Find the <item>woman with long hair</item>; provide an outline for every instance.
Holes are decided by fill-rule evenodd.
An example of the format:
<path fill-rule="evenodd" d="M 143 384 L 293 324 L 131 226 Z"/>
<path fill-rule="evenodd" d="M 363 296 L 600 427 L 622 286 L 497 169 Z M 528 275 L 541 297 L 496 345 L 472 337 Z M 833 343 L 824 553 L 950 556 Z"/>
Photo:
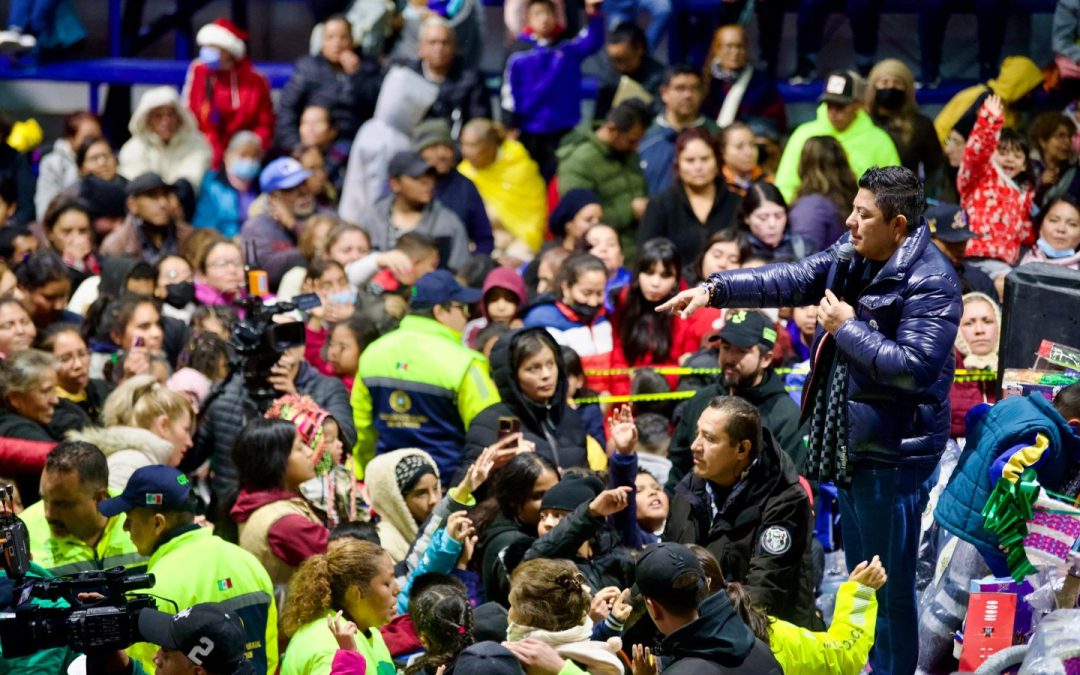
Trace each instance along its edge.
<path fill-rule="evenodd" d="M 759 258 L 765 262 L 788 262 L 801 259 L 806 256 L 805 245 L 801 238 L 792 236 L 788 226 L 788 207 L 778 188 L 769 183 L 756 183 L 751 186 L 742 202 L 738 217 L 739 226 L 747 235 L 754 257 Z"/>
<path fill-rule="evenodd" d="M 867 110 L 876 125 L 886 131 L 894 143 L 901 160 L 901 164 L 923 179 L 928 196 L 937 196 L 945 157 L 931 119 L 920 113 L 915 97 L 915 82 L 913 74 L 906 64 L 898 59 L 890 58 L 878 62 L 869 73 L 865 96 Z"/>
<path fill-rule="evenodd" d="M 379 629 L 391 621 L 396 613 L 396 597 L 400 591 L 391 559 L 381 547 L 368 541 L 347 538 L 336 542 L 324 553 L 311 556 L 299 568 L 289 584 L 289 600 L 284 606 L 281 617 L 282 631 L 291 640 L 281 665 L 281 675 L 326 675 L 330 673 L 339 644 L 328 622 L 328 616 L 351 622 L 355 631 L 353 648 L 363 657 L 366 666 L 365 675 L 382 675 L 396 670 L 392 658 Z"/>
<path fill-rule="evenodd" d="M 836 139 L 826 136 L 808 138 L 804 145 L 797 170 L 801 181 L 789 214 L 790 230 L 793 236 L 801 238 L 805 244 L 807 255 L 823 250 L 836 241 L 846 229 L 844 222 L 852 207 L 852 202 L 858 190 L 857 180 L 848 162 L 846 152 Z"/>
<path fill-rule="evenodd" d="M 99 377 L 115 384 L 130 376 L 155 372 L 158 365 L 164 365 L 167 372 L 168 366 L 163 354 L 164 334 L 160 313 L 153 297 L 131 294 L 126 294 L 118 298 L 100 297 L 91 306 L 82 325 L 82 336 L 91 350 L 90 377 Z"/>
<path fill-rule="evenodd" d="M 722 153 L 716 138 L 700 127 L 686 130 L 677 137 L 675 153 L 675 181 L 669 188 L 650 199 L 637 236 L 639 244 L 658 237 L 665 237 L 673 243 L 684 261 L 691 259 L 700 251 L 705 240 L 714 233 L 734 224 L 739 202 L 738 196 L 730 191 L 721 170 Z"/>

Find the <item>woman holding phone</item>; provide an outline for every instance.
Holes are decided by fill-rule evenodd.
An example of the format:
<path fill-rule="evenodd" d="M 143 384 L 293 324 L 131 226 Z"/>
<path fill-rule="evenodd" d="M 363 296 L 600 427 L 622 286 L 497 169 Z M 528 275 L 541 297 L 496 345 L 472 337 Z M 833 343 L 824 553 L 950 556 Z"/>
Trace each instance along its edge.
<path fill-rule="evenodd" d="M 520 433 L 524 441 L 534 443 L 536 451 L 561 470 L 570 467 L 589 467 L 584 424 L 576 411 L 567 404 L 568 382 L 560 352 L 560 347 L 544 328 L 535 327 L 512 331 L 499 340 L 492 350 L 490 361 L 493 379 L 499 389 L 502 402 L 487 409 L 474 419 L 466 435 L 466 457 L 471 460 L 480 455 L 483 449 L 506 437 Z"/>

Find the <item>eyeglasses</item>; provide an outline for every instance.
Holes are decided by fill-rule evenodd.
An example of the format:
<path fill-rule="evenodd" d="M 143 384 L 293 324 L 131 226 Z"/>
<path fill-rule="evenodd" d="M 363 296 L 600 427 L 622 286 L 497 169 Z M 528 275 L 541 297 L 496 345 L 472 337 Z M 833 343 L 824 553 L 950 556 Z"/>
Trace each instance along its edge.
<path fill-rule="evenodd" d="M 225 260 L 220 260 L 212 262 L 208 262 L 206 265 L 208 269 L 224 269 L 231 268 L 242 269 L 244 265 L 243 261 L 239 259 L 229 259 Z"/>

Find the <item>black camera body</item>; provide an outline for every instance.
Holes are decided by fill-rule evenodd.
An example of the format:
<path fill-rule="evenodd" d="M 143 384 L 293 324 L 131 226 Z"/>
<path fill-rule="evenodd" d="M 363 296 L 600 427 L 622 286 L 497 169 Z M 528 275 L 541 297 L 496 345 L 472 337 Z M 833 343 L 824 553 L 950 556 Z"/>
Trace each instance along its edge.
<path fill-rule="evenodd" d="M 21 599 L 14 612 L 0 615 L 0 643 L 5 657 L 25 656 L 47 648 L 66 647 L 82 652 L 123 649 L 142 639 L 138 629 L 138 615 L 141 610 L 157 608 L 155 600 L 147 595 L 126 595 L 132 590 L 149 588 L 154 582 L 153 575 L 128 573 L 123 567 L 102 571 L 90 571 L 59 578 L 28 581 L 23 586 Z M 46 607 L 28 602 L 33 597 L 44 599 L 66 599 L 69 607 Z M 79 593 L 95 593 L 102 596 L 100 600 L 84 602 L 78 599 Z"/>
<path fill-rule="evenodd" d="M 230 340 L 233 353 L 231 368 L 242 373 L 248 392 L 261 410 L 265 410 L 280 395 L 267 380 L 271 370 L 286 350 L 306 344 L 304 324 L 300 322 L 274 323 L 273 316 L 295 310 L 299 305 L 295 303 L 279 303 L 269 306 L 265 305 L 260 298 L 249 296 L 245 303 L 245 318 L 235 324 Z"/>

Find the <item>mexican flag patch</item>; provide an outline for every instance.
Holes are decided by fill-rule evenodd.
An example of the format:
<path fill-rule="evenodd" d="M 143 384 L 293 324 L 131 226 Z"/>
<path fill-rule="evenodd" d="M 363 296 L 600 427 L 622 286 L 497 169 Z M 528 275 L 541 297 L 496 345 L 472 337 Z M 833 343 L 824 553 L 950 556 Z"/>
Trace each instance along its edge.
<path fill-rule="evenodd" d="M 230 578 L 217 581 L 218 591 L 225 591 L 230 589 L 234 586 Z"/>

